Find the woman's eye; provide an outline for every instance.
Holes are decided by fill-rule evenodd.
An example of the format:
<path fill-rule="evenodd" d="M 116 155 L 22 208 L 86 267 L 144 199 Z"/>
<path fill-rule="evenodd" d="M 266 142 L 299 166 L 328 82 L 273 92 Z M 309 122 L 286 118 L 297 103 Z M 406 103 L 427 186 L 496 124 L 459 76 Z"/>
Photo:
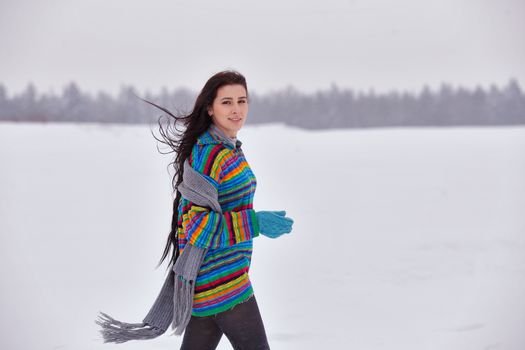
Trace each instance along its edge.
<path fill-rule="evenodd" d="M 221 104 L 231 104 L 231 101 L 225 101 Z M 240 100 L 242 101 L 239 101 L 239 103 L 245 103 L 248 101 L 244 100 Z"/>

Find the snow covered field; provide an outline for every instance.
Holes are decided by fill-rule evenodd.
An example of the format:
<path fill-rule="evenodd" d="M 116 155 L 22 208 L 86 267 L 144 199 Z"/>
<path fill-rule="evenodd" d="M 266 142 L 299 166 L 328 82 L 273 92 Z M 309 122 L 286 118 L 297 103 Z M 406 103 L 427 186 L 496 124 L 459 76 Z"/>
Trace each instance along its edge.
<path fill-rule="evenodd" d="M 380 129 L 312 132 L 276 125 L 246 126 L 238 135 L 258 182 L 254 205 L 256 210 L 284 210 L 295 220 L 293 232 L 275 241 L 261 236 L 256 238 L 250 274 L 272 349 L 441 350 L 525 350 L 525 127 L 433 129 Z M 117 126 L 58 124 L 41 125 L 1 123 L 0 128 L 0 347 L 7 350 L 96 349 L 178 349 L 181 338 L 165 335 L 155 340 L 103 345 L 94 320 L 99 309 L 122 321 L 141 322 L 162 285 L 166 263 L 154 270 L 164 247 L 171 219 L 171 175 L 165 170 L 173 155 L 160 155 L 148 126 Z M 224 336 L 219 349 L 231 349 Z"/>

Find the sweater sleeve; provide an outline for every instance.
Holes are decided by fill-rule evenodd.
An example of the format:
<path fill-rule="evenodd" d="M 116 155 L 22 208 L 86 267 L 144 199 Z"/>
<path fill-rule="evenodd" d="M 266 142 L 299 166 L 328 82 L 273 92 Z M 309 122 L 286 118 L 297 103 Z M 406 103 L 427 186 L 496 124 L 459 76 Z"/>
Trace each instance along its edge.
<path fill-rule="evenodd" d="M 200 206 L 188 201 L 189 210 L 185 213 L 184 226 L 186 237 L 188 243 L 201 248 L 222 248 L 231 246 L 242 242 L 247 241 L 259 236 L 259 229 L 258 220 L 254 209 L 248 209 L 236 211 L 226 211 L 222 213 L 211 210 L 211 208 Z M 192 160 L 191 164 L 194 169 L 203 175 L 208 181 L 214 185 L 218 193 L 223 177 L 223 165 L 229 155 L 229 151 L 225 149 L 220 150 L 220 146 L 216 146 L 198 153 L 196 153 Z"/>

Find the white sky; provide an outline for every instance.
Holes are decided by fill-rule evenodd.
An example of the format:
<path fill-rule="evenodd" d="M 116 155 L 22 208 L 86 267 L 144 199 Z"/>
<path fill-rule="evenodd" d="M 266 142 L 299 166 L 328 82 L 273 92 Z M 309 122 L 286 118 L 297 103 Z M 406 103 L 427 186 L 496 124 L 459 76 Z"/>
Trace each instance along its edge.
<path fill-rule="evenodd" d="M 49 0 L 45 1 L 27 0 L 8 1 L 0 0 L 0 80 L 8 89 L 9 94 L 21 91 L 31 80 L 40 92 L 53 91 L 58 93 L 69 81 L 74 80 L 85 90 L 93 92 L 101 89 L 114 94 L 124 84 L 133 84 L 140 91 L 157 92 L 163 86 L 171 88 L 183 86 L 199 90 L 211 74 L 226 68 L 237 69 L 246 76 L 250 90 L 262 93 L 290 85 L 306 92 L 329 87 L 333 81 L 339 86 L 363 90 L 373 89 L 378 92 L 393 89 L 417 91 L 426 83 L 434 90 L 443 82 L 469 87 L 494 83 L 501 86 L 514 76 L 523 85 L 525 78 L 525 0 L 410 0 L 388 1 L 384 0 L 320 1 L 301 0 L 252 2 L 242 1 L 201 1 L 156 0 L 152 1 L 110 0 Z"/>

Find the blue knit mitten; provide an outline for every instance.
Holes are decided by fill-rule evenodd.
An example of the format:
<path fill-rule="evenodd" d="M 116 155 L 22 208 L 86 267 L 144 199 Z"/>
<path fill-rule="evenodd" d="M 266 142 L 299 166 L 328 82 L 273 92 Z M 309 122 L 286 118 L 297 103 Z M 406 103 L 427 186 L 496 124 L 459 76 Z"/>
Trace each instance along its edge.
<path fill-rule="evenodd" d="M 291 232 L 292 229 L 293 219 L 285 216 L 287 211 L 256 211 L 256 218 L 257 216 L 260 232 L 261 234 L 271 238 L 276 238 L 281 236 L 282 234 Z"/>

